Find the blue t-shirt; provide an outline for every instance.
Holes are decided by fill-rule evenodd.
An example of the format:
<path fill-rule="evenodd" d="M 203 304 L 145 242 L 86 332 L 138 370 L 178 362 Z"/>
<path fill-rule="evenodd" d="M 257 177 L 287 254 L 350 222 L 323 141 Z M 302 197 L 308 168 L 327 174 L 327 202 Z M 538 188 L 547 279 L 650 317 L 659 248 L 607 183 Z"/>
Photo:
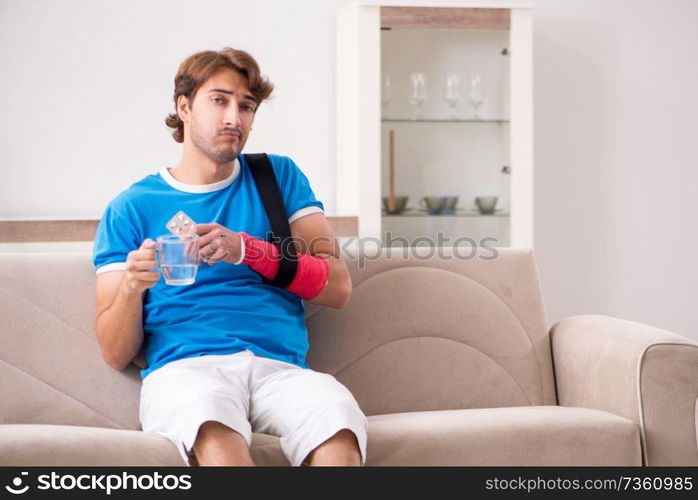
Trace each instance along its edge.
<path fill-rule="evenodd" d="M 280 360 L 305 368 L 308 345 L 304 305 L 301 298 L 283 289 L 263 283 L 261 276 L 244 264 L 237 265 L 220 262 L 212 266 L 205 264 L 199 266 L 195 283 L 187 286 L 171 286 L 166 284 L 163 277 L 144 294 L 143 325 L 148 365 L 141 373 L 142 378 L 167 363 L 178 359 L 209 354 L 229 354 L 248 349 L 257 355 Z M 176 180 L 166 168 L 146 177 L 118 195 L 107 207 L 97 229 L 93 252 L 93 261 L 97 273 L 125 269 L 128 253 L 139 248 L 146 238 L 156 239 L 159 235 L 170 234 L 165 224 L 181 209 L 198 224 L 217 222 L 230 230 L 265 239 L 271 227 L 248 165 L 243 155 L 239 155 L 230 177 L 214 184 L 204 185 L 185 184 Z M 290 223 L 306 215 L 324 211 L 324 205 L 316 199 L 307 178 L 289 157 L 268 154 L 280 188 Z"/>

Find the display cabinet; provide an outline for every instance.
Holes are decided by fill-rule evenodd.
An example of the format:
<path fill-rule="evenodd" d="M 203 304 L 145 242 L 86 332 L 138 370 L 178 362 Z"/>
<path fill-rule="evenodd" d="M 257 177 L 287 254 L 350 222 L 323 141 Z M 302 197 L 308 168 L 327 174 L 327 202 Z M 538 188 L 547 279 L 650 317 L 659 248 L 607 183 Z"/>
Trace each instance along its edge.
<path fill-rule="evenodd" d="M 533 247 L 532 15 L 527 4 L 467 4 L 445 7 L 357 3 L 338 9 L 337 36 L 337 208 L 338 214 L 358 216 L 358 236 L 377 238 L 383 245 L 410 245 L 431 241 L 440 246 L 456 244 Z"/>

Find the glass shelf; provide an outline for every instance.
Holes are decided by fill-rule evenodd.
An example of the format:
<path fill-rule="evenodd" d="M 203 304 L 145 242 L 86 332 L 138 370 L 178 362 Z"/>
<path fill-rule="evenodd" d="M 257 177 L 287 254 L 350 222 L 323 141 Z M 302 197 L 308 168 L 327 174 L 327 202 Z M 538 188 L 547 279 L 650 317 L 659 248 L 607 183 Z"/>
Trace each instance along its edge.
<path fill-rule="evenodd" d="M 417 120 L 406 118 L 382 118 L 380 122 L 387 123 L 391 123 L 414 122 L 412 123 L 428 122 L 435 123 L 433 122 L 446 123 L 508 123 L 511 121 L 507 119 L 417 119 Z"/>
<path fill-rule="evenodd" d="M 482 214 L 475 210 L 467 210 L 463 209 L 459 210 L 457 209 L 455 213 L 451 214 L 429 214 L 425 211 L 413 210 L 408 209 L 399 214 L 388 214 L 382 209 L 382 217 L 437 217 L 441 218 L 452 217 L 510 217 L 510 212 L 498 211 L 492 214 Z"/>

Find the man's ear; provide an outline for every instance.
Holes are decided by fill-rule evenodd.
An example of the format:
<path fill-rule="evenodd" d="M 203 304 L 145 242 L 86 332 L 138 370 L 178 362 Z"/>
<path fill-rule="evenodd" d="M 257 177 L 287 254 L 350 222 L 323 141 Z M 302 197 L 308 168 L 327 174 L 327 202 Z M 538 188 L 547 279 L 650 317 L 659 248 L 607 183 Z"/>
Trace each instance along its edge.
<path fill-rule="evenodd" d="M 189 121 L 190 111 L 190 106 L 189 99 L 183 95 L 179 95 L 177 102 L 177 112 L 180 119 L 185 123 Z"/>

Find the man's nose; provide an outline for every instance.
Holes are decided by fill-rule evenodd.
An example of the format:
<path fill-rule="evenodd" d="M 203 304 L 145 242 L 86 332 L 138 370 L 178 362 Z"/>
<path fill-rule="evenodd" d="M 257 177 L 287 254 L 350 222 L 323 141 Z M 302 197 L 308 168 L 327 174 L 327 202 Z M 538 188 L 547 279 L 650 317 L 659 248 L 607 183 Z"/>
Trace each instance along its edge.
<path fill-rule="evenodd" d="M 236 103 L 228 107 L 225 114 L 224 119 L 226 125 L 230 125 L 239 126 L 241 125 L 241 121 L 237 103 Z"/>

